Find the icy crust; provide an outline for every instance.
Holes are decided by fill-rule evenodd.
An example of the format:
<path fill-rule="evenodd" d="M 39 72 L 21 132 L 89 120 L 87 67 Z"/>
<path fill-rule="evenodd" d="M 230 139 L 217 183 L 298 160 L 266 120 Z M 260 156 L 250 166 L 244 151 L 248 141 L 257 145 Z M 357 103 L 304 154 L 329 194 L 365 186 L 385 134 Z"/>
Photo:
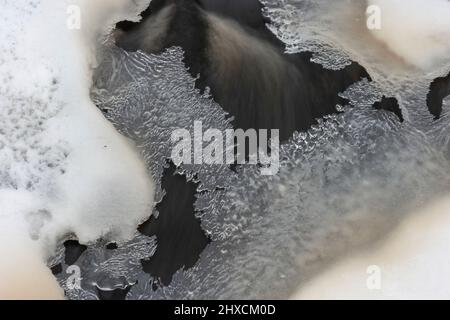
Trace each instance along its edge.
<path fill-rule="evenodd" d="M 226 230 L 225 237 L 211 244 L 205 251 L 197 266 L 187 272 L 178 272 L 170 287 L 148 294 L 147 298 L 287 298 L 295 286 L 301 284 L 336 257 L 381 236 L 401 219 L 404 212 L 419 205 L 441 190 L 448 190 L 448 177 L 444 177 L 448 162 L 438 153 L 428 147 L 429 141 L 413 128 L 398 129 L 398 122 L 389 115 L 379 116 L 367 106 L 347 111 L 345 115 L 331 118 L 320 128 L 313 129 L 310 133 L 297 135 L 282 151 L 284 162 L 279 176 L 265 181 L 257 176 L 257 171 L 250 168 L 243 173 L 239 184 L 231 186 L 216 202 L 232 205 L 210 208 L 227 217 L 218 229 Z M 145 290 L 145 283 L 139 282 L 138 286 L 132 289 L 130 297 Z M 205 213 L 202 218 L 207 221 L 212 217 Z"/>
<path fill-rule="evenodd" d="M 450 126 L 448 125 L 450 122 L 450 96 L 443 100 L 443 112 L 440 118 L 436 121 L 436 125 L 429 129 L 428 135 L 434 137 L 435 141 L 436 141 L 437 145 L 441 147 L 443 152 L 445 152 L 450 158 Z"/>
<path fill-rule="evenodd" d="M 69 147 L 62 141 L 45 141 L 45 123 L 61 110 L 61 101 L 56 101 L 55 92 L 58 88 L 57 81 L 57 72 L 48 64 L 35 65 L 35 62 L 21 55 L 21 48 L 18 44 L 25 39 L 26 22 L 32 19 L 33 15 L 32 6 L 26 6 L 18 1 L 11 1 L 4 5 L 0 14 L 2 19 L 10 26 L 2 30 L 0 41 L 0 80 L 2 84 L 0 88 L 0 190 L 25 190 L 29 192 L 35 191 L 42 180 L 48 180 L 61 173 L 62 168 L 66 166 L 65 161 Z M 40 1 L 31 1 L 30 4 L 35 6 L 39 5 Z M 13 22 L 18 15 L 22 15 L 23 19 Z M 23 79 L 28 79 L 28 83 L 22 86 Z M 4 209 L 1 216 L 7 216 Z M 29 70 L 35 70 L 30 74 Z"/>
<path fill-rule="evenodd" d="M 381 99 L 384 91 L 375 84 L 364 80 L 351 87 L 343 94 L 354 107 L 342 106 L 343 113 L 327 117 L 306 133 L 297 133 L 280 150 L 281 168 L 278 176 L 264 177 L 256 166 L 242 166 L 236 173 L 224 166 L 180 166 L 179 171 L 200 182 L 203 192 L 197 194 L 196 211 L 204 229 L 213 241 L 202 253 L 197 264 L 191 269 L 178 271 L 168 287 L 154 289 L 152 277 L 139 270 L 123 271 L 127 284 L 137 281 L 128 294 L 129 299 L 272 298 L 287 298 L 300 285 L 341 255 L 373 243 L 392 228 L 411 210 L 449 190 L 448 149 L 441 147 L 449 126 L 443 121 L 434 124 L 424 105 L 428 86 L 423 83 L 406 89 L 400 101 L 406 115 L 402 124 L 393 113 L 374 110 L 373 103 Z M 146 162 L 151 168 L 155 181 L 160 181 L 162 171 L 170 154 L 170 135 L 173 128 L 192 127 L 193 121 L 202 120 L 204 129 L 215 128 L 222 130 L 231 126 L 225 114 L 211 99 L 198 93 L 182 62 L 182 51 L 174 48 L 158 56 L 139 53 L 130 54 L 118 49 L 106 50 L 106 57 L 96 73 L 93 99 L 120 131 L 136 141 L 143 150 Z M 71 299 L 93 294 L 89 283 L 101 283 L 104 288 L 115 288 L 118 281 L 113 266 L 105 262 L 102 272 L 93 271 L 87 264 L 82 266 L 82 272 L 88 276 L 82 290 L 70 293 Z M 100 263 L 105 252 L 98 248 L 91 260 Z M 126 260 L 136 256 L 132 250 L 122 250 L 121 259 Z M 61 273 L 59 280 L 63 284 L 68 275 Z M 161 199 L 162 193 L 158 186 L 157 199 Z M 138 236 L 132 243 L 141 241 Z"/>

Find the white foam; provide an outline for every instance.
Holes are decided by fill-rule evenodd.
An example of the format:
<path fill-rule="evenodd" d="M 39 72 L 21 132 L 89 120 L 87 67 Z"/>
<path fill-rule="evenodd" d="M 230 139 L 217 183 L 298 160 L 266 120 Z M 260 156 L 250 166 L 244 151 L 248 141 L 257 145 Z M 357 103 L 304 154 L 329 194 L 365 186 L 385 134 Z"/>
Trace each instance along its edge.
<path fill-rule="evenodd" d="M 102 236 L 108 236 L 120 241 L 130 238 L 134 234 L 137 224 L 150 215 L 153 199 L 153 185 L 139 153 L 131 143 L 117 132 L 90 100 L 89 93 L 91 84 L 92 68 L 96 63 L 96 53 L 100 43 L 116 22 L 126 19 L 135 20 L 149 1 L 115 0 L 60 0 L 56 1 L 24 0 L 5 0 L 0 15 L 3 25 L 0 37 L 0 144 L 0 232 L 0 252 L 3 266 L 18 264 L 25 261 L 24 256 L 31 256 L 36 265 L 29 265 L 30 270 L 45 270 L 43 262 L 47 258 L 59 237 L 74 232 L 83 243 L 93 241 Z M 77 5 L 81 13 L 81 29 L 70 29 L 67 25 L 69 14 L 67 10 L 70 5 Z M 1 254 L 5 246 L 18 250 L 8 249 L 9 255 Z M 15 234 L 13 239 L 6 238 L 7 234 Z M 0 291 L 9 292 L 3 286 Z M 49 275 L 42 274 L 43 279 Z"/>

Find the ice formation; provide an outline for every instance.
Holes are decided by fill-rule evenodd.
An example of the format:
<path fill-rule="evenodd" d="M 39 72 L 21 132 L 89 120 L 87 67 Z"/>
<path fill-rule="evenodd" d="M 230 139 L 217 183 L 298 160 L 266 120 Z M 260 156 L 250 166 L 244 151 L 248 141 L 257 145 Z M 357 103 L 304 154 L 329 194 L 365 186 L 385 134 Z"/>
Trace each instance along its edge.
<path fill-rule="evenodd" d="M 236 173 L 225 166 L 195 165 L 181 166 L 178 170 L 201 184 L 195 206 L 203 227 L 212 240 L 193 269 L 177 271 L 168 287 L 154 288 L 155 279 L 146 273 L 133 271 L 117 280 L 114 264 L 98 273 L 85 267 L 89 277 L 83 280 L 83 289 L 73 297 L 97 297 L 97 288 L 131 287 L 126 298 L 133 299 L 177 298 L 186 299 L 215 298 L 286 298 L 341 255 L 381 239 L 416 207 L 448 191 L 448 148 L 443 142 L 449 130 L 446 121 L 447 105 L 442 120 L 434 122 L 426 110 L 425 99 L 428 88 L 420 83 L 401 100 L 404 110 L 413 112 L 417 117 L 407 117 L 402 125 L 394 114 L 373 110 L 373 104 L 381 98 L 384 90 L 375 83 L 363 81 L 349 88 L 343 95 L 354 107 L 345 107 L 342 114 L 329 117 L 306 133 L 297 133 L 280 151 L 282 166 L 276 177 L 261 177 L 257 167 L 243 167 Z M 93 97 L 99 107 L 107 111 L 108 118 L 123 132 L 144 148 L 144 155 L 151 166 L 155 181 L 159 181 L 170 152 L 171 131 L 180 127 L 192 129 L 194 121 L 202 120 L 204 127 L 224 130 L 231 127 L 225 113 L 207 96 L 200 95 L 193 87 L 194 81 L 184 68 L 180 49 L 171 49 L 160 55 L 146 55 L 140 52 L 130 54 L 118 49 L 110 49 L 96 73 Z M 137 246 L 137 252 L 121 251 L 116 253 L 119 260 L 132 259 L 131 254 L 140 254 L 144 248 Z M 83 266 L 87 256 L 83 254 L 77 265 Z M 98 248 L 96 260 L 102 257 L 104 249 Z M 158 188 L 156 199 L 160 200 L 164 192 Z M 59 278 L 62 284 L 67 277 L 63 271 Z M 130 242 L 140 242 L 139 237 Z M 63 270 L 69 267 L 63 263 Z"/>
<path fill-rule="evenodd" d="M 419 0 L 369 0 L 369 4 L 378 7 L 380 11 L 380 28 L 372 30 L 373 34 L 386 45 L 391 50 L 411 64 L 427 71 L 444 63 L 448 63 L 450 52 L 450 2 L 447 0 L 431 0 L 427 1 Z"/>
<path fill-rule="evenodd" d="M 89 97 L 92 80 L 92 69 L 96 64 L 96 53 L 102 42 L 118 20 L 129 19 L 135 20 L 149 1 L 107 0 L 48 1 L 34 0 L 27 1 L 7 0 L 2 2 L 0 17 L 3 23 L 0 39 L 0 158 L 0 246 L 2 277 L 39 272 L 33 279 L 50 279 L 50 273 L 43 266 L 60 238 L 72 234 L 83 242 L 91 242 L 101 238 L 111 237 L 118 241 L 126 240 L 134 235 L 137 224 L 151 214 L 153 194 L 153 184 L 142 159 L 133 143 L 120 135 L 95 106 Z M 17 276 L 11 283 L 18 285 L 29 278 Z M 1 293 L 7 295 L 14 288 L 5 288 L 2 281 Z M 28 261 L 21 272 L 16 265 Z"/>

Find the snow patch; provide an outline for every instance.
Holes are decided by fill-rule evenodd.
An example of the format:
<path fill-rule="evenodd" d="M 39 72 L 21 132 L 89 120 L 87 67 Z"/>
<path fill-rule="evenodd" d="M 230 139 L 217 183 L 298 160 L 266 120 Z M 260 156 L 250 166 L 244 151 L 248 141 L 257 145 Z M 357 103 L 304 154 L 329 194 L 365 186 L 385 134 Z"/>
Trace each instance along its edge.
<path fill-rule="evenodd" d="M 145 219 L 151 214 L 153 198 L 153 184 L 137 148 L 114 129 L 92 102 L 89 95 L 92 81 L 92 69 L 96 66 L 97 52 L 116 22 L 127 19 L 136 20 L 149 1 L 113 0 L 66 0 L 52 1 L 30 0 L 5 0 L 0 15 L 3 25 L 0 37 L 0 144 L 0 232 L 0 254 L 8 245 L 18 249 L 10 251 L 8 262 L 20 263 L 25 256 L 36 257 L 36 251 L 41 259 L 30 259 L 36 263 L 26 267 L 30 270 L 44 270 L 41 265 L 51 253 L 57 240 L 69 233 L 73 233 L 84 243 L 94 241 L 100 237 L 108 237 L 121 241 L 131 238 L 138 223 Z M 71 6 L 79 7 L 80 29 L 69 29 L 67 22 L 73 12 L 67 9 Z M 13 239 L 4 237 L 13 234 Z"/>

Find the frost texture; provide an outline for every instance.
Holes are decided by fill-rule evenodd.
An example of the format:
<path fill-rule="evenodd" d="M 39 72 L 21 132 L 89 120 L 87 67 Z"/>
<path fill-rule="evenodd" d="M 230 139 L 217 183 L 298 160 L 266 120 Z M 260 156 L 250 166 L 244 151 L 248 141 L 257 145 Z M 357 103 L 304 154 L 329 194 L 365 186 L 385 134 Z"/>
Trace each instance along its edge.
<path fill-rule="evenodd" d="M 105 245 L 99 244 L 88 248 L 80 257 L 74 265 L 79 267 L 83 271 L 81 281 L 81 288 L 75 287 L 74 289 L 73 282 L 68 278 L 63 278 L 74 274 L 63 261 L 63 253 L 64 249 L 61 247 L 55 260 L 51 264 L 60 262 L 62 266 L 62 272 L 58 276 L 58 280 L 65 291 L 68 299 L 76 299 L 97 300 L 98 289 L 106 290 L 123 289 L 135 284 L 141 271 L 141 260 L 150 257 L 154 254 L 156 247 L 155 239 L 141 235 L 137 235 L 132 241 L 121 245 L 119 249 L 111 250 L 105 249 Z"/>
<path fill-rule="evenodd" d="M 176 273 L 170 286 L 155 290 L 152 286 L 153 279 L 139 269 L 123 270 L 126 284 L 137 282 L 128 294 L 128 299 L 273 298 L 287 298 L 300 285 L 341 254 L 379 238 L 396 225 L 409 210 L 448 190 L 449 173 L 447 151 L 441 145 L 449 126 L 443 121 L 434 124 L 425 107 L 426 87 L 409 88 L 410 99 L 402 101 L 402 107 L 407 115 L 404 123 L 400 124 L 394 114 L 373 110 L 372 105 L 382 97 L 382 90 L 375 84 L 364 80 L 348 89 L 343 95 L 351 101 L 353 107 L 345 106 L 341 114 L 327 117 L 307 133 L 298 133 L 279 151 L 282 162 L 280 173 L 273 177 L 263 177 L 256 166 L 243 166 L 235 173 L 224 166 L 180 166 L 179 171 L 200 182 L 202 190 L 195 205 L 203 227 L 214 241 L 202 252 L 199 262 L 191 269 Z M 162 171 L 170 154 L 170 135 L 174 128 L 191 128 L 194 121 L 201 120 L 205 129 L 216 128 L 223 130 L 231 126 L 224 112 L 209 97 L 200 95 L 194 88 L 194 81 L 184 69 L 181 50 L 174 48 L 159 56 L 138 53 L 130 54 L 118 49 L 108 50 L 104 61 L 96 75 L 93 99 L 120 131 L 136 141 L 141 148 L 156 181 L 160 181 Z M 83 259 L 82 272 L 86 282 L 81 291 L 70 292 L 69 298 L 87 297 L 93 294 L 91 283 L 101 283 L 103 288 L 115 288 L 123 279 L 116 276 L 114 264 L 103 261 L 104 249 L 98 248 Z M 121 259 L 135 261 L 136 253 L 132 250 L 121 250 Z M 101 271 L 89 265 L 88 260 L 105 266 Z M 63 272 L 60 277 L 61 284 L 67 276 Z M 128 245 L 142 241 L 140 236 Z M 162 193 L 159 188 L 157 199 L 161 199 Z"/>

